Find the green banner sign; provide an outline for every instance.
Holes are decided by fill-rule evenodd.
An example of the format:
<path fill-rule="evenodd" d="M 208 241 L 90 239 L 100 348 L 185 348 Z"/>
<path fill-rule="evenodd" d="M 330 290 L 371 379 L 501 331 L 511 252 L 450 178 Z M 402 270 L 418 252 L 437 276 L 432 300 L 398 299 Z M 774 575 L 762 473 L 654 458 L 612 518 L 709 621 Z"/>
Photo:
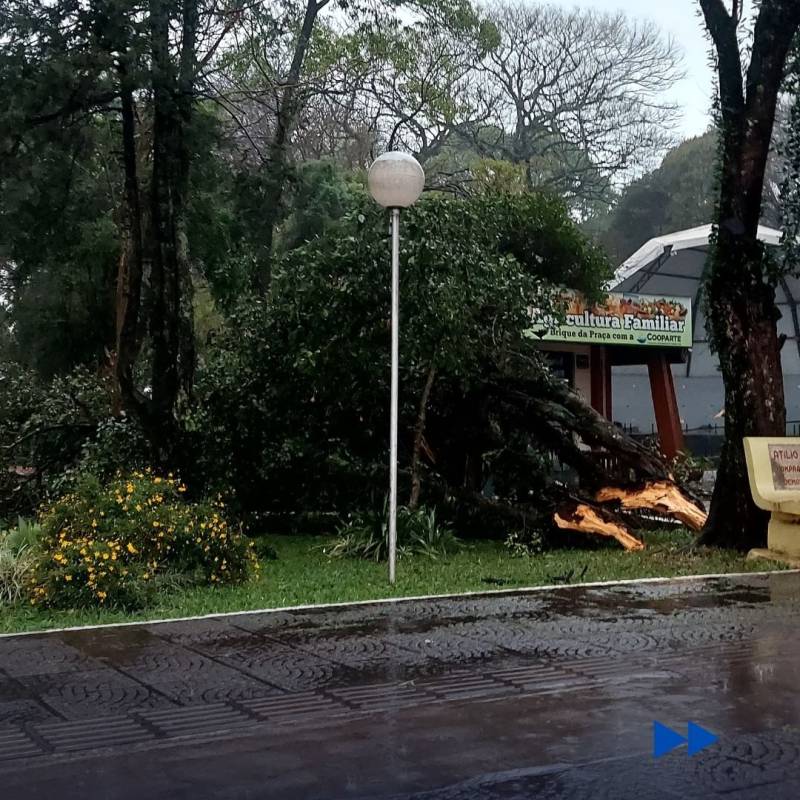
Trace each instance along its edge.
<path fill-rule="evenodd" d="M 691 300 L 686 298 L 652 295 L 611 293 L 603 305 L 590 305 L 577 293 L 569 293 L 565 296 L 566 314 L 564 318 L 532 312 L 532 325 L 527 334 L 532 338 L 549 341 L 595 344 L 612 344 L 642 346 L 688 348 L 692 346 Z"/>

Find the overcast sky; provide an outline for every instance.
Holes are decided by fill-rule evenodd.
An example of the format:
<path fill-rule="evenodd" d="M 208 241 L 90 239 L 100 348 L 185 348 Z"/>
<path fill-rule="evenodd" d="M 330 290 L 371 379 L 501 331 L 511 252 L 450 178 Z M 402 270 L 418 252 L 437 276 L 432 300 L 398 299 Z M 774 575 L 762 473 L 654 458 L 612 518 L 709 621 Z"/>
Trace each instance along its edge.
<path fill-rule="evenodd" d="M 712 93 L 713 79 L 708 63 L 709 47 L 704 35 L 704 27 L 697 13 L 699 7 L 696 0 L 551 0 L 557 4 L 568 8 L 579 7 L 611 12 L 622 11 L 631 18 L 648 19 L 657 24 L 664 32 L 673 36 L 683 53 L 683 63 L 686 78 L 674 87 L 671 97 L 684 110 L 680 129 L 686 137 L 702 134 L 709 123 L 709 111 Z"/>

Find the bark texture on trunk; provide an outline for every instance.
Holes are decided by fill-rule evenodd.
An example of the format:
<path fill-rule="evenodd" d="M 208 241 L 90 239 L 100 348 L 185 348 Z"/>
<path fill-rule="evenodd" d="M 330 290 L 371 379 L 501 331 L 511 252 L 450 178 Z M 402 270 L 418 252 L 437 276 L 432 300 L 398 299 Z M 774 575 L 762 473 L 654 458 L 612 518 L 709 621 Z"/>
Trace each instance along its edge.
<path fill-rule="evenodd" d="M 191 388 L 194 368 L 194 346 L 191 295 L 191 284 L 185 216 L 188 197 L 190 154 L 186 139 L 192 119 L 195 57 L 198 16 L 196 0 L 186 0 L 182 5 L 182 42 L 177 66 L 170 52 L 170 3 L 165 0 L 151 0 L 150 7 L 153 107 L 153 160 L 151 194 L 151 208 L 153 237 L 150 332 L 153 350 L 152 373 L 152 398 L 147 421 L 156 459 L 168 463 L 177 439 L 177 409 L 182 394 L 187 395 Z"/>
<path fill-rule="evenodd" d="M 436 373 L 436 365 L 431 363 L 421 395 L 417 419 L 415 426 L 410 470 L 411 474 L 411 489 L 408 507 L 415 510 L 419 503 L 421 489 L 420 462 L 423 446 L 428 404 Z"/>
<path fill-rule="evenodd" d="M 121 110 L 124 180 L 123 232 L 120 251 L 116 291 L 116 336 L 114 362 L 115 373 L 122 409 L 129 409 L 141 414 L 145 401 L 135 384 L 134 369 L 140 346 L 140 313 L 144 267 L 143 260 L 143 229 L 136 141 L 136 117 L 132 82 L 125 65 L 121 64 L 119 70 L 121 90 Z"/>
<path fill-rule="evenodd" d="M 785 436 L 785 409 L 773 279 L 765 268 L 765 252 L 758 238 L 762 192 L 779 91 L 790 46 L 800 26 L 800 4 L 795 0 L 762 0 L 754 28 L 750 63 L 744 80 L 738 32 L 742 8 L 735 1 L 730 12 L 722 0 L 698 0 L 717 53 L 721 126 L 720 190 L 717 220 L 717 240 L 711 256 L 705 291 L 710 339 L 719 357 L 725 388 L 725 439 L 709 516 L 702 542 L 745 549 L 765 544 L 767 515 L 755 507 L 749 489 L 742 440 L 746 435 Z"/>

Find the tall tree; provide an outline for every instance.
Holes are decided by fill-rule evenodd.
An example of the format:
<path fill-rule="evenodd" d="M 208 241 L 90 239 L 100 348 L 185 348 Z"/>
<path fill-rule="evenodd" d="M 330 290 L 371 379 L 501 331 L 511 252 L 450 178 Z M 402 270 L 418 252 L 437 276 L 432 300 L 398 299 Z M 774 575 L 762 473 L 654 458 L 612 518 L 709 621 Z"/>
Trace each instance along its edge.
<path fill-rule="evenodd" d="M 615 264 L 621 263 L 647 241 L 656 236 L 708 223 L 713 219 L 715 188 L 716 132 L 712 130 L 699 137 L 688 139 L 668 152 L 658 168 L 624 187 L 611 210 L 587 220 L 586 229 L 592 231 L 603 244 Z"/>
<path fill-rule="evenodd" d="M 698 0 L 714 46 L 717 64 L 720 129 L 719 191 L 715 241 L 707 269 L 706 290 L 709 335 L 719 359 L 725 386 L 725 438 L 708 521 L 702 539 L 707 543 L 746 548 L 764 545 L 768 515 L 754 506 L 749 488 L 742 439 L 747 435 L 785 436 L 785 409 L 779 344 L 776 327 L 775 286 L 779 276 L 757 236 L 767 162 L 778 102 L 792 41 L 800 28 L 800 4 L 795 0 L 761 0 L 748 42 L 743 24 L 743 4 L 738 0 Z M 745 66 L 745 52 L 749 52 L 749 63 Z"/>
<path fill-rule="evenodd" d="M 554 6 L 501 2 L 489 7 L 488 15 L 499 31 L 500 41 L 475 71 L 474 81 L 481 87 L 481 100 L 486 108 L 487 123 L 462 127 L 461 133 L 480 155 L 508 160 L 525 166 L 530 188 L 554 190 L 576 207 L 608 198 L 615 180 L 656 158 L 672 141 L 671 129 L 677 117 L 676 108 L 663 94 L 681 75 L 680 56 L 674 42 L 664 37 L 654 25 L 629 21 L 623 14 L 610 15 L 576 9 L 567 11 Z"/>
<path fill-rule="evenodd" d="M 80 141 L 93 126 L 108 130 L 113 143 L 105 154 L 120 154 L 108 181 L 114 222 L 118 225 L 117 254 L 116 340 L 110 343 L 123 406 L 139 416 L 153 444 L 155 459 L 168 460 L 177 437 L 177 418 L 181 401 L 190 394 L 195 363 L 188 230 L 191 165 L 198 158 L 197 115 L 205 71 L 212 65 L 216 52 L 239 19 L 240 5 L 192 0 L 106 0 L 86 5 L 63 0 L 44 6 L 9 0 L 10 14 L 0 16 L 0 74 L 5 104 L 0 116 L 4 167 L 11 169 L 28 155 L 35 164 L 51 141 Z M 137 381 L 137 361 L 147 335 L 150 375 Z M 80 170 L 78 159 L 67 157 L 67 175 Z M 30 205 L 42 213 L 53 210 L 36 199 Z M 61 189 L 66 199 L 72 194 L 72 180 Z M 14 270 L 22 265 L 14 258 Z"/>
<path fill-rule="evenodd" d="M 243 212 L 260 218 L 254 244 L 258 252 L 258 264 L 253 275 L 254 288 L 263 295 L 270 289 L 276 230 L 285 213 L 285 202 L 294 174 L 297 154 L 317 150 L 315 158 L 336 142 L 335 156 L 342 146 L 341 128 L 347 130 L 345 138 L 366 144 L 369 157 L 381 127 L 401 126 L 396 117 L 388 126 L 379 124 L 390 113 L 386 97 L 401 86 L 417 110 L 402 117 L 402 122 L 422 130 L 418 117 L 428 119 L 438 105 L 451 104 L 452 84 L 439 75 L 435 87 L 426 76 L 420 80 L 413 66 L 416 60 L 427 62 L 422 49 L 436 34 L 441 40 L 474 33 L 478 18 L 468 0 L 283 0 L 271 5 L 256 4 L 247 10 L 247 34 L 233 56 L 217 97 L 241 134 L 243 149 L 255 167 L 242 175 Z M 434 70 L 452 75 L 445 52 L 434 65 Z M 401 136 L 386 135 L 389 146 L 401 143 Z M 333 126 L 335 132 L 319 130 L 320 124 Z M 355 151 L 365 154 L 363 145 Z"/>

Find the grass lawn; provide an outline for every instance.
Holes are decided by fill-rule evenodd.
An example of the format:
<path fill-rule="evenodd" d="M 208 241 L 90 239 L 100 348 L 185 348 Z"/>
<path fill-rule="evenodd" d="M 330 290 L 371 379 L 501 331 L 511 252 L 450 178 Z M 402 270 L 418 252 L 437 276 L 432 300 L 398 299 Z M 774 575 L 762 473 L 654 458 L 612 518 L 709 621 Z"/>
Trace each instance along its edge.
<path fill-rule="evenodd" d="M 397 586 L 388 587 L 385 564 L 349 559 L 330 560 L 319 547 L 330 540 L 324 537 L 294 536 L 271 536 L 267 540 L 277 553 L 278 559 L 265 561 L 260 580 L 241 586 L 185 589 L 163 594 L 156 604 L 137 614 L 111 610 L 81 611 L 51 611 L 23 606 L 0 609 L 0 632 L 12 632 L 70 626 L 175 617 L 295 605 L 523 587 L 554 584 L 573 569 L 573 583 L 584 570 L 582 582 L 716 573 L 757 571 L 781 568 L 765 561 L 747 562 L 741 554 L 706 548 L 692 548 L 693 534 L 680 531 L 646 534 L 647 550 L 630 554 L 612 546 L 595 549 L 567 549 L 551 551 L 531 557 L 512 557 L 501 542 L 474 542 L 457 554 L 437 561 L 415 556 L 399 560 Z"/>

